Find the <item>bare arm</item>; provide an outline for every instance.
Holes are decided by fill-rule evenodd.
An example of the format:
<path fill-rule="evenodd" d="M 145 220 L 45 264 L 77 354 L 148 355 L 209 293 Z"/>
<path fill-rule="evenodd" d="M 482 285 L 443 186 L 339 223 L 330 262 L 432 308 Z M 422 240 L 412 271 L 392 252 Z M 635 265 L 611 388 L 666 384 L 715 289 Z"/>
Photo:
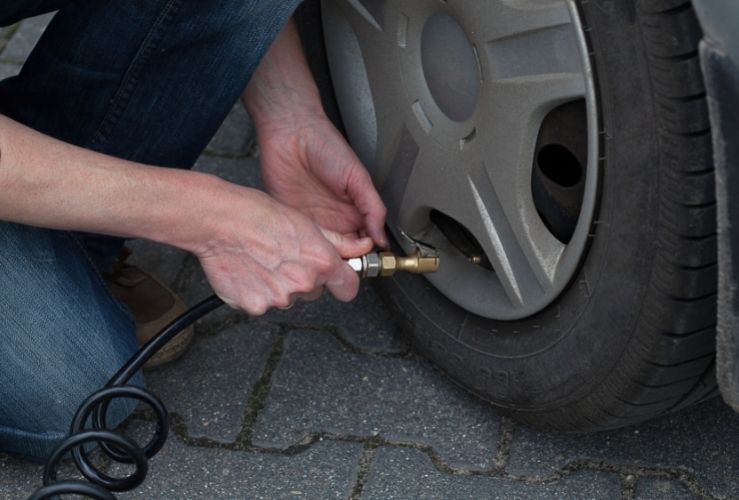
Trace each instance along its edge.
<path fill-rule="evenodd" d="M 196 214 L 202 212 L 203 204 L 221 184 L 215 177 L 198 173 L 151 167 L 118 159 L 70 145 L 44 135 L 0 115 L 0 219 L 56 229 L 70 229 L 130 237 L 140 237 L 174 245 L 195 252 L 200 251 L 197 234 L 202 230 L 190 222 L 197 219 Z"/>
<path fill-rule="evenodd" d="M 283 205 L 261 192 L 231 184 L 207 174 L 148 166 L 125 161 L 63 143 L 0 116 L 0 219 L 51 228 L 77 230 L 149 239 L 179 247 L 197 254 L 214 289 L 228 304 L 259 315 L 272 306 L 285 307 L 297 298 L 325 286 L 340 300 L 349 300 L 357 294 L 358 278 L 340 258 L 369 251 L 371 241 L 350 241 L 320 227 L 297 211 Z"/>
<path fill-rule="evenodd" d="M 369 235 L 378 246 L 387 246 L 387 240 L 384 232 L 385 208 L 371 181 L 369 174 L 349 146 L 324 113 L 319 93 L 305 58 L 295 24 L 291 20 L 279 35 L 260 65 L 242 97 L 245 106 L 254 120 L 261 149 L 263 177 L 270 193 L 280 201 L 300 210 L 322 225 L 344 234 Z"/>

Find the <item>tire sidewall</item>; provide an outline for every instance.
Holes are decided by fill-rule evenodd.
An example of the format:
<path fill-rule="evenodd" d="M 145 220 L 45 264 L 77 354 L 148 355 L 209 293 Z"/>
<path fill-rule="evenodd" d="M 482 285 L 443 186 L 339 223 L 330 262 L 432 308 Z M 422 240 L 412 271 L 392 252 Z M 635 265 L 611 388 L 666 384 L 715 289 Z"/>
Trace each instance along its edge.
<path fill-rule="evenodd" d="M 592 55 L 599 114 L 600 148 L 598 212 L 592 226 L 589 247 L 579 270 L 563 294 L 545 310 L 525 320 L 509 322 L 495 321 L 473 315 L 454 305 L 421 277 L 399 275 L 390 282 L 381 284 L 384 296 L 390 299 L 399 310 L 415 345 L 444 371 L 479 395 L 504 408 L 544 411 L 560 408 L 590 393 L 605 380 L 617 364 L 637 328 L 657 246 L 656 228 L 658 211 L 659 157 L 657 130 L 647 59 L 633 0 L 603 1 L 587 2 L 579 6 Z"/>

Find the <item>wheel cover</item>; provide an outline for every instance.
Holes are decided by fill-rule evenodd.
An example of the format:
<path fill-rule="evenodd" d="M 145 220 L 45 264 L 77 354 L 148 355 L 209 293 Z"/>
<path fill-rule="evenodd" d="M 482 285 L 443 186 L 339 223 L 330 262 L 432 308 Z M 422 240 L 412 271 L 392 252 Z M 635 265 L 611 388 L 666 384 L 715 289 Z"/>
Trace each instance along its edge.
<path fill-rule="evenodd" d="M 575 4 L 569 0 L 414 0 L 392 1 L 368 0 L 322 0 L 327 51 L 336 95 L 349 139 L 368 169 L 388 208 L 388 225 L 398 239 L 399 230 L 438 247 L 443 259 L 440 271 L 427 279 L 446 296 L 470 312 L 493 319 L 513 320 L 531 316 L 553 302 L 571 281 L 585 252 L 596 205 L 598 178 L 598 131 L 595 93 L 587 46 Z M 542 124 L 551 111 L 573 100 L 583 100 L 587 150 L 583 160 L 579 206 L 568 241 L 556 238 L 543 218 L 532 191 L 536 148 Z M 490 267 L 476 265 L 431 221 L 434 210 L 443 213 L 473 234 Z"/>

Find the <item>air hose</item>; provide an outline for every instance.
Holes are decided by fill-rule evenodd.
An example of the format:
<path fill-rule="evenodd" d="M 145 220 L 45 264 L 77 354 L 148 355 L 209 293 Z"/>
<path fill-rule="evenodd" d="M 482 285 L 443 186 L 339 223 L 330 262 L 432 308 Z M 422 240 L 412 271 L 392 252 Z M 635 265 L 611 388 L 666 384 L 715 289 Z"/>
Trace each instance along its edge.
<path fill-rule="evenodd" d="M 168 411 L 160 399 L 150 391 L 136 386 L 127 385 L 129 381 L 149 359 L 179 333 L 196 321 L 225 303 L 213 294 L 178 317 L 165 327 L 135 353 L 102 388 L 89 396 L 79 407 L 73 419 L 68 436 L 55 449 L 47 461 L 43 474 L 43 485 L 30 496 L 29 500 L 53 499 L 62 494 L 74 494 L 102 500 L 115 500 L 114 492 L 124 492 L 137 488 L 146 478 L 148 470 L 148 461 L 160 451 L 167 439 L 169 428 Z M 388 277 L 399 271 L 421 274 L 435 272 L 439 266 L 439 258 L 427 247 L 421 248 L 419 244 L 416 254 L 404 257 L 396 256 L 389 252 L 371 253 L 346 262 L 362 277 Z M 149 406 L 156 416 L 156 426 L 153 437 L 142 447 L 132 439 L 107 427 L 106 414 L 111 402 L 117 398 L 135 399 Z M 91 462 L 84 446 L 97 443 L 102 452 L 115 462 L 135 465 L 135 470 L 126 477 L 113 477 L 101 471 Z M 60 461 L 70 452 L 78 470 L 87 481 L 75 480 L 56 480 Z"/>
<path fill-rule="evenodd" d="M 51 499 L 60 494 L 74 494 L 102 500 L 115 500 L 114 492 L 129 491 L 138 487 L 145 480 L 148 470 L 148 460 L 159 452 L 166 441 L 169 429 L 169 419 L 167 409 L 159 398 L 148 390 L 127 384 L 133 375 L 158 351 L 181 331 L 202 317 L 224 304 L 215 294 L 188 310 L 165 327 L 154 337 L 137 351 L 100 390 L 90 395 L 79 407 L 73 419 L 68 437 L 59 444 L 47 461 L 43 474 L 43 486 L 32 494 L 29 500 Z M 150 441 L 143 448 L 130 438 L 107 428 L 106 413 L 111 402 L 117 398 L 135 399 L 148 405 L 156 414 L 156 429 Z M 116 462 L 135 465 L 135 470 L 128 476 L 119 478 L 108 476 L 92 464 L 83 445 L 97 442 L 104 454 Z M 57 470 L 61 460 L 69 451 L 78 470 L 89 481 L 69 480 L 57 481 Z M 92 428 L 85 428 L 87 421 Z"/>

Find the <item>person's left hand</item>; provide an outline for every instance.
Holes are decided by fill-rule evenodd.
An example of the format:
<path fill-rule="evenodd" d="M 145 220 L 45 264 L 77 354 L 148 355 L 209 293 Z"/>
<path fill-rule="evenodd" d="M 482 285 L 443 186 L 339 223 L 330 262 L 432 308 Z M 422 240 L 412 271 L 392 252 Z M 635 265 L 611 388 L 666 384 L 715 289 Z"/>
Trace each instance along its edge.
<path fill-rule="evenodd" d="M 373 185 L 368 172 L 342 136 L 324 114 L 302 121 L 282 124 L 278 127 L 260 131 L 259 140 L 263 179 L 269 193 L 282 203 L 299 210 L 321 226 L 345 235 L 371 237 L 377 246 L 386 247 L 388 243 L 384 230 L 386 209 Z"/>

